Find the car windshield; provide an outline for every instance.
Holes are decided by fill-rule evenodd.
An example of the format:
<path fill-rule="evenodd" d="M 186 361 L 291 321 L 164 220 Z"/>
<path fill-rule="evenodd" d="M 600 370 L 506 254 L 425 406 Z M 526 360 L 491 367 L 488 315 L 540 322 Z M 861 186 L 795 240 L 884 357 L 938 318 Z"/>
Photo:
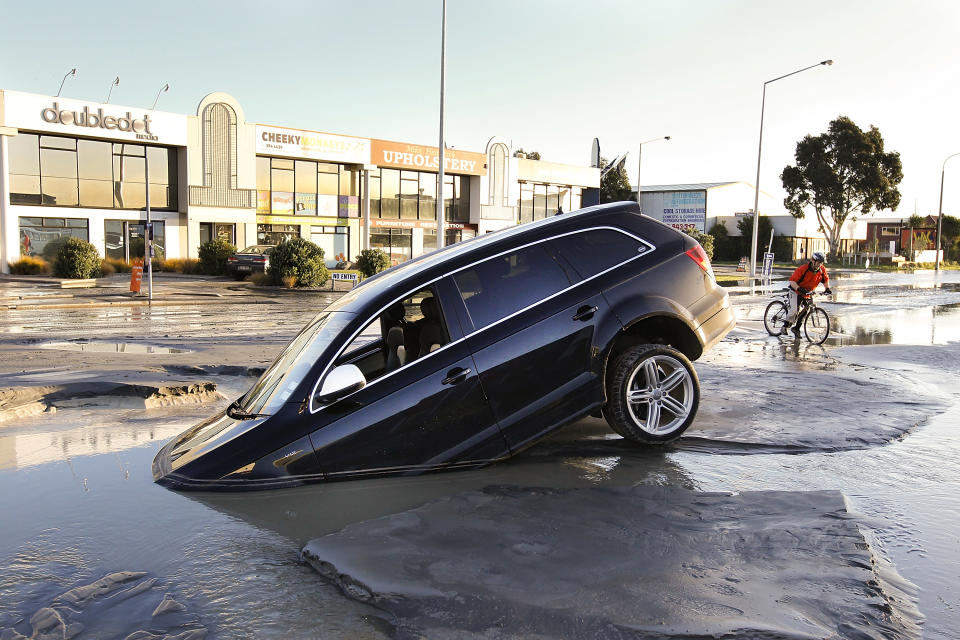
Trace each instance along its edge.
<path fill-rule="evenodd" d="M 251 246 L 246 248 L 239 252 L 243 254 L 260 254 L 269 253 L 269 250 L 273 248 L 269 246 Z"/>
<path fill-rule="evenodd" d="M 245 413 L 256 413 L 271 414 L 275 412 L 286 402 L 319 357 L 348 323 L 354 314 L 346 312 L 322 312 L 315 317 L 286 347 L 272 364 L 244 396 L 238 401 L 238 408 Z"/>

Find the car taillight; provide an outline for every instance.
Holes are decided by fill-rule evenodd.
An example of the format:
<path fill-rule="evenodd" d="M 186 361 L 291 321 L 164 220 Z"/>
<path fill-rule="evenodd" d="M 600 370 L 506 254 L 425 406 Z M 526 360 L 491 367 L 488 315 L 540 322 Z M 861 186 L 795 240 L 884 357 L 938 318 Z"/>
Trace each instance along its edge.
<path fill-rule="evenodd" d="M 232 256 L 231 256 L 227 258 L 227 262 L 230 263 L 236 262 L 237 261 L 236 257 Z"/>
<path fill-rule="evenodd" d="M 685 252 L 704 272 L 712 276 L 713 275 L 711 265 L 708 257 L 702 247 L 698 244 L 692 248 Z"/>
<path fill-rule="evenodd" d="M 260 263 L 266 263 L 268 258 L 264 257 L 256 257 L 252 259 L 254 260 L 252 261 Z"/>

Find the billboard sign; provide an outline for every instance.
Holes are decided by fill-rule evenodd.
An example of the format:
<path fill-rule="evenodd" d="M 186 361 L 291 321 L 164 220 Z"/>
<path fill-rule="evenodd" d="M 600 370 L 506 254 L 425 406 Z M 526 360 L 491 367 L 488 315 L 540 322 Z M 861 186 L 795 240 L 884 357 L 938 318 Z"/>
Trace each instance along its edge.
<path fill-rule="evenodd" d="M 263 155 L 276 155 L 352 164 L 369 164 L 371 148 L 370 139 L 277 127 L 256 125 L 256 153 Z"/>
<path fill-rule="evenodd" d="M 706 190 L 697 191 L 683 191 L 663 192 L 659 217 L 656 208 L 648 208 L 645 201 L 643 207 L 644 213 L 657 217 L 666 224 L 676 229 L 681 230 L 695 229 L 701 232 L 705 232 L 706 205 Z"/>

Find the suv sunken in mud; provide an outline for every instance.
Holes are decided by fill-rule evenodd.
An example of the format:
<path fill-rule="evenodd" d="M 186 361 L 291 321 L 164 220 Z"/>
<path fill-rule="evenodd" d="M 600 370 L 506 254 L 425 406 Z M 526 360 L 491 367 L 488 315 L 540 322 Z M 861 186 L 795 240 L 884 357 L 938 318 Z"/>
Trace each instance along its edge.
<path fill-rule="evenodd" d="M 639 213 L 636 204 L 622 203 L 588 208 L 477 237 L 398 265 L 369 279 L 325 309 L 296 336 L 249 391 L 226 410 L 178 436 L 162 448 L 152 465 L 156 482 L 179 489 L 269 488 L 309 482 L 479 466 L 508 458 L 562 426 L 601 409 L 611 427 L 625 438 L 644 443 L 664 443 L 679 437 L 694 419 L 699 403 L 699 382 L 691 363 L 736 324 L 725 292 L 716 284 L 706 254 L 693 239 Z"/>

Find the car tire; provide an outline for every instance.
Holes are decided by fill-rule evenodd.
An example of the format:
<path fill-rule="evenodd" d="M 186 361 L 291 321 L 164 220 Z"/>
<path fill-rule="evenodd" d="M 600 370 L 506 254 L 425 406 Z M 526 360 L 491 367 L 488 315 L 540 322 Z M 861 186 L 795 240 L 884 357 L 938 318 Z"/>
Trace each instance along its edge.
<path fill-rule="evenodd" d="M 603 410 L 604 416 L 613 430 L 625 438 L 638 443 L 661 444 L 675 440 L 692 424 L 698 409 L 700 392 L 699 381 L 695 370 L 686 356 L 670 346 L 649 344 L 631 347 L 617 357 L 607 379 L 607 402 Z"/>

